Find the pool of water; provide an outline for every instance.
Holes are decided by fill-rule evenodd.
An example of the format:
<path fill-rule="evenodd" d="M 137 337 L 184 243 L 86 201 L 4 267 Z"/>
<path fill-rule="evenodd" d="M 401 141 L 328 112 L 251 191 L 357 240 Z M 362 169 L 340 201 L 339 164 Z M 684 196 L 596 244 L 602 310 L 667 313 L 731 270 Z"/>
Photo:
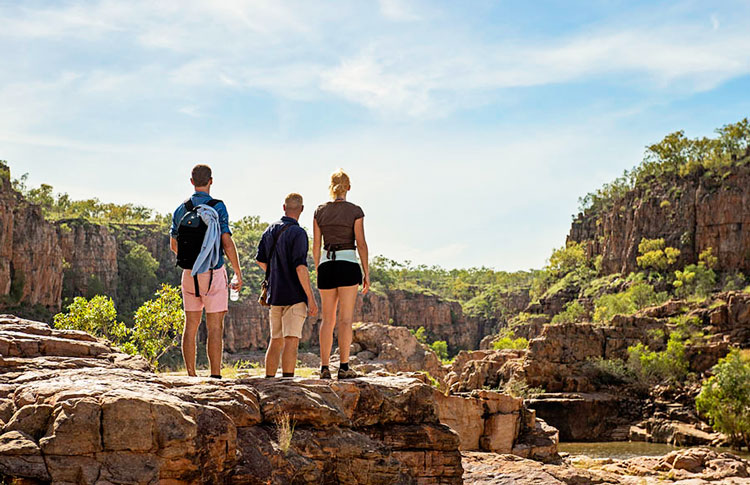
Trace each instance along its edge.
<path fill-rule="evenodd" d="M 661 456 L 679 448 L 671 445 L 654 443 L 639 442 L 566 442 L 559 444 L 558 450 L 574 456 L 582 455 L 594 458 L 610 458 L 623 460 L 639 456 Z M 739 452 L 725 448 L 715 448 L 716 451 L 723 452 L 729 452 L 742 457 L 746 459 L 750 459 L 750 453 Z"/>

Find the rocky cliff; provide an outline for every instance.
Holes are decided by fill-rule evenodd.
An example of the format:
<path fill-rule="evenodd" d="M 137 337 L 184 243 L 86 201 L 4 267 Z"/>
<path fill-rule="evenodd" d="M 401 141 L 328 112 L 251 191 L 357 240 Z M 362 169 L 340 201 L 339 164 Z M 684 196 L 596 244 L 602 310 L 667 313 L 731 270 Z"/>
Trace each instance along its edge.
<path fill-rule="evenodd" d="M 666 180 L 653 180 L 647 185 L 637 187 L 615 202 L 611 209 L 601 214 L 588 212 L 580 214 L 573 221 L 568 240 L 586 244 L 590 256 L 602 256 L 602 269 L 608 273 L 637 271 L 638 246 L 642 238 L 663 238 L 668 246 L 678 248 L 681 252 L 678 266 L 697 262 L 699 253 L 710 247 L 718 258 L 718 269 L 732 271 L 748 271 L 750 267 L 750 166 L 736 168 L 724 178 L 705 176 L 699 173 L 686 177 L 676 177 Z"/>
<path fill-rule="evenodd" d="M 62 283 L 63 256 L 56 228 L 45 220 L 40 209 L 24 200 L 19 193 L 12 189 L 8 167 L 0 162 L 0 307 L 15 307 L 20 305 L 39 306 L 54 309 L 59 307 Z"/>
<path fill-rule="evenodd" d="M 112 296 L 117 302 L 120 277 L 120 264 L 123 257 L 125 240 L 145 245 L 160 265 L 156 275 L 160 281 L 174 283 L 178 282 L 174 268 L 174 260 L 168 248 L 168 237 L 157 226 L 145 224 L 96 224 L 77 219 L 48 222 L 39 207 L 29 202 L 11 186 L 10 173 L 7 166 L 0 164 L 0 308 L 19 310 L 24 313 L 36 313 L 33 307 L 41 307 L 49 312 L 59 311 L 64 300 L 76 296 L 91 296 L 97 292 Z"/>
<path fill-rule="evenodd" d="M 124 355 L 108 343 L 81 332 L 52 330 L 46 325 L 3 315 L 0 319 L 0 481 L 33 484 L 53 482 L 63 484 L 147 483 L 308 484 L 332 483 L 353 484 L 461 484 L 462 469 L 458 435 L 439 422 L 432 388 L 419 380 L 403 376 L 370 377 L 347 381 L 253 378 L 217 381 L 198 378 L 159 376 L 152 373 L 143 359 Z"/>

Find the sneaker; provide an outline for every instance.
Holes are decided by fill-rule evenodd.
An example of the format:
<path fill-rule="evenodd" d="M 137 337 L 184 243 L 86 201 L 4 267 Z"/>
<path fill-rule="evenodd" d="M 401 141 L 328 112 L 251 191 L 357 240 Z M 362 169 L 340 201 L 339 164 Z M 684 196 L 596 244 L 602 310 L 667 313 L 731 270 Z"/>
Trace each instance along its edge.
<path fill-rule="evenodd" d="M 332 377 L 329 369 L 328 368 L 324 368 L 320 370 L 320 379 L 332 379 Z"/>
<path fill-rule="evenodd" d="M 338 372 L 338 376 L 337 376 L 339 380 L 344 379 L 351 379 L 359 377 L 359 376 L 354 370 L 350 368 L 349 370 L 345 370 L 339 369 Z"/>

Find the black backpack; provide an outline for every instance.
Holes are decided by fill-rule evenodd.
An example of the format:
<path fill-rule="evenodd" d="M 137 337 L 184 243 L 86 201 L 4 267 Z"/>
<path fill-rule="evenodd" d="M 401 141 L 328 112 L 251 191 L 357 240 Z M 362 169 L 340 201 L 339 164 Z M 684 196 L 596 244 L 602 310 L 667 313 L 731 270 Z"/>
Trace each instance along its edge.
<path fill-rule="evenodd" d="M 179 222 L 177 230 L 177 266 L 188 270 L 192 269 L 200 252 L 208 226 L 204 223 L 190 198 L 183 203 L 186 212 Z M 222 200 L 212 199 L 205 204 L 213 208 Z"/>

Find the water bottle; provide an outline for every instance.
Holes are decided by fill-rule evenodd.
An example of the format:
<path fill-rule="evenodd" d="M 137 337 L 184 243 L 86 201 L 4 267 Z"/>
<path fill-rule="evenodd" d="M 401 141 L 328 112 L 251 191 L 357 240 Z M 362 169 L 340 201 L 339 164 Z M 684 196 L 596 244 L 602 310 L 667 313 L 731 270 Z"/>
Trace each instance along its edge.
<path fill-rule="evenodd" d="M 239 300 L 239 292 L 238 290 L 234 288 L 234 286 L 237 282 L 237 276 L 238 275 L 234 274 L 230 285 L 230 300 L 235 302 Z"/>

